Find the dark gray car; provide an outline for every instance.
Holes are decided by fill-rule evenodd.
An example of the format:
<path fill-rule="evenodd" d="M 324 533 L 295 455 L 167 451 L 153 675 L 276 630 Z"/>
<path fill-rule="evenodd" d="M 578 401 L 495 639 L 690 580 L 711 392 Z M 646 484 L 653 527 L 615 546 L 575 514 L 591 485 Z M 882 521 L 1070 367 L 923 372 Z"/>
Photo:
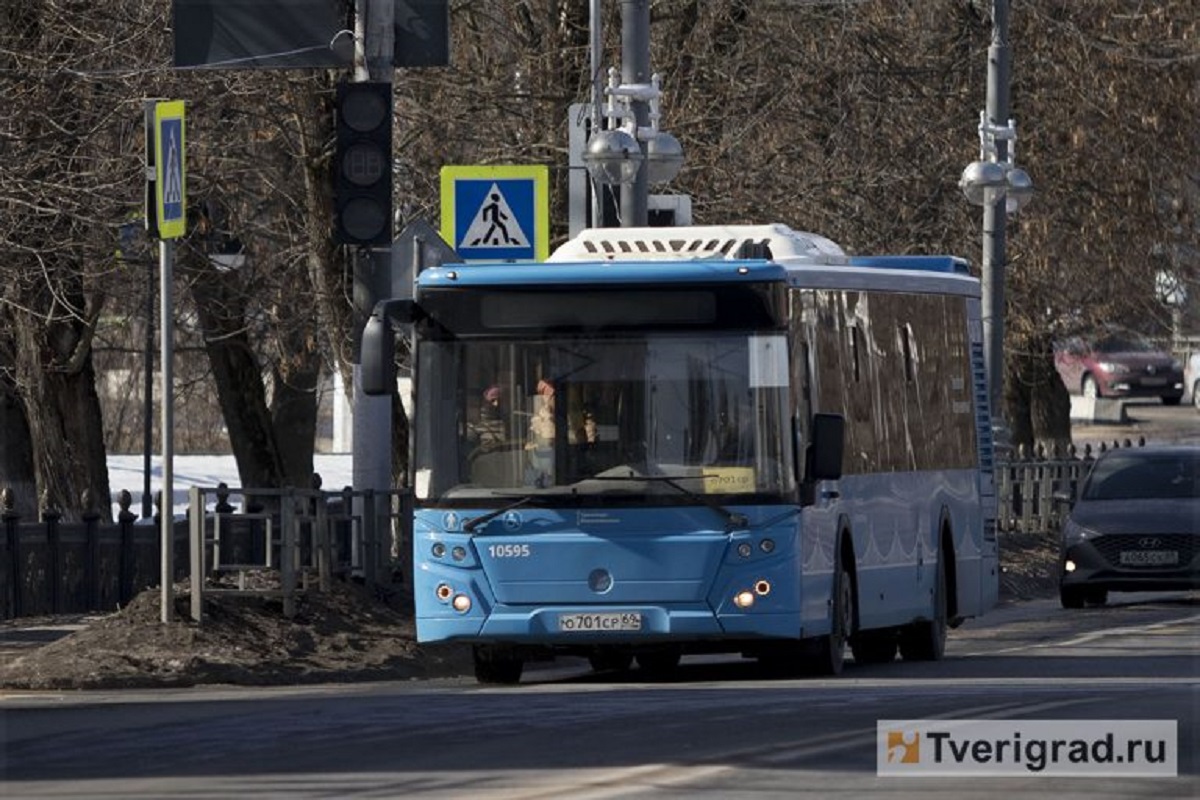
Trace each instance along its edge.
<path fill-rule="evenodd" d="M 1064 526 L 1060 564 L 1060 599 L 1065 608 L 1081 608 L 1085 603 L 1104 604 L 1110 591 L 1192 590 L 1200 586 L 1200 446 L 1173 445 L 1118 449 L 1100 455 L 1083 483 Z M 1056 500 L 1072 501 L 1071 493 L 1058 493 Z"/>

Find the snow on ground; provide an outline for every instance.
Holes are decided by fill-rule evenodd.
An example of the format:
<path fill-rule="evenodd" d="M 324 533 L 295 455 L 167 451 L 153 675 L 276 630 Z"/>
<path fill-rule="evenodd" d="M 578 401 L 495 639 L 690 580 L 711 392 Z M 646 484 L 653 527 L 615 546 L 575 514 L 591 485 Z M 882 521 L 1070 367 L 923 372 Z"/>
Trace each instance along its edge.
<path fill-rule="evenodd" d="M 173 460 L 172 488 L 174 512 L 177 517 L 186 514 L 189 490 L 193 485 L 213 489 L 223 482 L 232 489 L 242 487 L 233 455 L 174 455 Z M 109 455 L 107 460 L 110 490 L 114 500 L 112 507 L 114 520 L 120 509 L 116 499 L 120 491 L 127 489 L 134 498 L 130 510 L 141 516 L 144 479 L 144 455 Z M 322 488 L 327 491 L 336 491 L 352 484 L 352 458 L 349 453 L 333 454 L 314 454 L 314 470 L 322 478 Z M 163 486 L 162 461 L 160 454 L 151 457 L 151 494 L 157 494 Z M 237 506 L 241 504 L 241 494 L 232 494 L 230 502 Z"/>

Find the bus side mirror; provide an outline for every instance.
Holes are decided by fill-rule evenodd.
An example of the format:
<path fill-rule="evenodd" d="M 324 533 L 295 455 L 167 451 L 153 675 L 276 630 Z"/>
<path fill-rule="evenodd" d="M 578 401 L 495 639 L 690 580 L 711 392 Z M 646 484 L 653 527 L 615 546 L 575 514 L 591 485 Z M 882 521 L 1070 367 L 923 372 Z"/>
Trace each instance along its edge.
<path fill-rule="evenodd" d="M 809 445 L 809 464 L 811 468 L 808 477 L 811 481 L 836 480 L 841 477 L 844 452 L 844 432 L 845 424 L 843 415 L 824 413 L 816 413 L 813 418 L 811 441 Z"/>
<path fill-rule="evenodd" d="M 391 395 L 396 388 L 395 345 L 395 329 L 392 324 L 409 325 L 417 319 L 417 306 L 412 299 L 394 299 L 378 302 L 365 324 L 361 344 L 361 380 L 364 393 L 370 396 Z"/>

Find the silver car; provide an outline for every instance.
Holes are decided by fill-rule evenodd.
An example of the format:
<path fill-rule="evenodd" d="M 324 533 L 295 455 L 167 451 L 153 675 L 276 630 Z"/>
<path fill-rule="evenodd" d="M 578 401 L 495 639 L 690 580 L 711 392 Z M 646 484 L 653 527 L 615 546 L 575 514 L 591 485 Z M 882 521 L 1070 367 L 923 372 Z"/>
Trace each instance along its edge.
<path fill-rule="evenodd" d="M 1063 528 L 1060 561 L 1060 600 L 1064 608 L 1080 608 L 1087 604 L 1105 604 L 1109 591 L 1200 590 L 1200 466 L 1200 445 L 1165 445 L 1111 450 L 1098 457 L 1075 499 L 1069 492 L 1056 493 L 1055 500 L 1074 503 Z"/>

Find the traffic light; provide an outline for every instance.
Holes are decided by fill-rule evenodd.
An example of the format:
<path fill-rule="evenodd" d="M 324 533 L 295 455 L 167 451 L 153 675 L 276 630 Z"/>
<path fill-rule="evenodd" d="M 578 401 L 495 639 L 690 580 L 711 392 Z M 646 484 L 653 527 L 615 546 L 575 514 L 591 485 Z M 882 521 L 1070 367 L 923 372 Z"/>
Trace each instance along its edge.
<path fill-rule="evenodd" d="M 334 240 L 340 244 L 369 245 L 391 244 L 392 233 L 392 84 L 382 82 L 344 82 L 337 85 L 336 108 L 336 150 L 334 168 Z"/>

